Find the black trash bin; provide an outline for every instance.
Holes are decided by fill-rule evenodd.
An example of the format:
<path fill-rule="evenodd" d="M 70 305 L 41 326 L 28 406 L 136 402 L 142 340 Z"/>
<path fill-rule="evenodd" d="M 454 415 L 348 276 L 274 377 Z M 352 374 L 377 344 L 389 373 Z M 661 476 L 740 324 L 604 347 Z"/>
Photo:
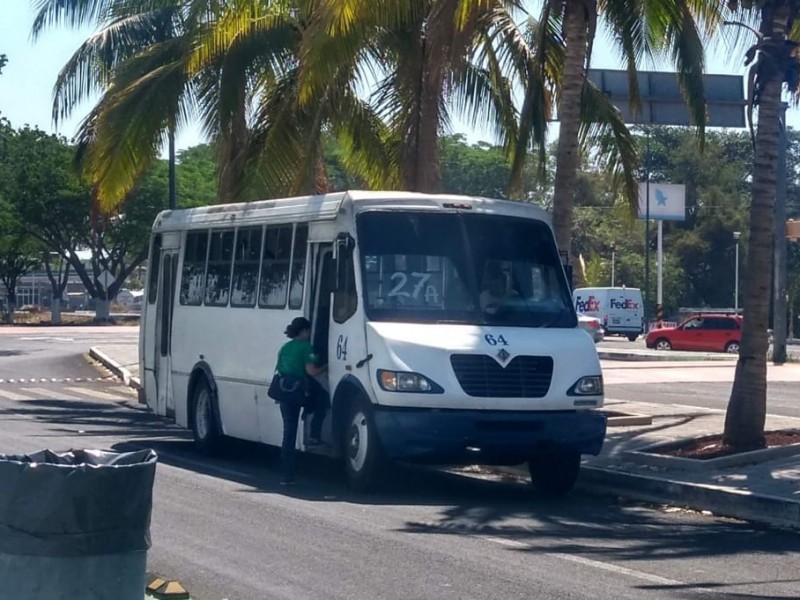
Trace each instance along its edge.
<path fill-rule="evenodd" d="M 157 457 L 153 450 L 122 453 L 93 450 L 76 450 L 62 454 L 46 450 L 28 455 L 0 455 L 0 599 L 31 600 L 143 600 L 147 551 L 150 546 L 150 524 L 153 487 Z"/>

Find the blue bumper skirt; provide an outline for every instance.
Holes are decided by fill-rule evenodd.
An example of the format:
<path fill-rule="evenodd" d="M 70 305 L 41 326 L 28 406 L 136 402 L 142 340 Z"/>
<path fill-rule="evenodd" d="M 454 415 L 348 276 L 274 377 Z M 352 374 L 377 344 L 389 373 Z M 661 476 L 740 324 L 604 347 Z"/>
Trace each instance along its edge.
<path fill-rule="evenodd" d="M 551 412 L 402 409 L 375 407 L 374 420 L 384 450 L 388 457 L 407 461 L 431 463 L 506 465 L 519 464 L 539 454 L 574 453 L 597 455 L 601 450 L 606 430 L 606 415 L 595 412 L 555 411 Z"/>

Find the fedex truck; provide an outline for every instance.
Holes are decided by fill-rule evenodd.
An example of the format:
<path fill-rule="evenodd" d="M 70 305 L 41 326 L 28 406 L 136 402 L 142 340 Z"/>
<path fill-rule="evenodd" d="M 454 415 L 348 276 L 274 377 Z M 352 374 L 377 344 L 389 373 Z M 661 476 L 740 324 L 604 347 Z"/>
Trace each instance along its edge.
<path fill-rule="evenodd" d="M 577 312 L 600 319 L 607 335 L 618 335 L 626 337 L 631 341 L 635 341 L 644 331 L 644 305 L 640 289 L 623 287 L 599 287 L 597 288 L 578 288 L 573 291 L 573 303 Z"/>

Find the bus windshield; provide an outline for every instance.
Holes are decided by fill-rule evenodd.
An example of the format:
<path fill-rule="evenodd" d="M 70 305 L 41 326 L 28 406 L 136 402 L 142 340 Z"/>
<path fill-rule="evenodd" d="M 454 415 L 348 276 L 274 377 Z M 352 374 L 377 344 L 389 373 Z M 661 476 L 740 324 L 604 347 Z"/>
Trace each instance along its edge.
<path fill-rule="evenodd" d="M 366 313 L 369 320 L 423 323 L 454 323 L 509 326 L 573 328 L 577 325 L 562 267 L 548 226 L 540 221 L 488 214 L 372 211 L 359 215 L 357 222 Z"/>

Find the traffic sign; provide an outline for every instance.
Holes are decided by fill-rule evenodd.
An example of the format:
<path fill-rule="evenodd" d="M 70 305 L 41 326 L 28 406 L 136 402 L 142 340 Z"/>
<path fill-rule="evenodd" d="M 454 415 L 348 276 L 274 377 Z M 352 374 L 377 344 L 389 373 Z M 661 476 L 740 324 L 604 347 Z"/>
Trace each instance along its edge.
<path fill-rule="evenodd" d="M 115 278 L 108 270 L 104 270 L 98 275 L 97 280 L 100 283 L 106 288 L 107 288 L 114 282 Z"/>

